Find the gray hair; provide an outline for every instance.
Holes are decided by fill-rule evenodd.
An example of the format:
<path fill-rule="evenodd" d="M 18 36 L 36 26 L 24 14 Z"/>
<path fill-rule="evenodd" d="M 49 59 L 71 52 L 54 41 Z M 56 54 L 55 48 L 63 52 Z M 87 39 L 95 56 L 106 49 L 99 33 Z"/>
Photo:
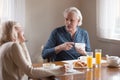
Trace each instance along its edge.
<path fill-rule="evenodd" d="M 75 7 L 71 7 L 66 9 L 65 10 L 63 13 L 64 17 L 66 17 L 68 13 L 73 12 L 75 13 L 80 21 L 79 20 L 78 26 L 81 26 L 82 24 L 82 22 L 83 18 L 81 13 L 80 10 Z"/>

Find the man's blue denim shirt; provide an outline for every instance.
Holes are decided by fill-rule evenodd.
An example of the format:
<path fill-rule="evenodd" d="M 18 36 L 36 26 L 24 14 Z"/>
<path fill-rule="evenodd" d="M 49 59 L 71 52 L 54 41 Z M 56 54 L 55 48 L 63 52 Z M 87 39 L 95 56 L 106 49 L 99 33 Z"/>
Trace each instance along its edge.
<path fill-rule="evenodd" d="M 54 61 L 71 60 L 76 59 L 81 56 L 83 56 L 75 50 L 75 47 L 71 48 L 73 49 L 67 50 L 66 51 L 64 50 L 56 54 L 55 51 L 55 47 L 59 45 L 65 43 L 63 42 L 68 42 L 81 43 L 85 43 L 86 45 L 85 49 L 88 53 L 89 52 L 91 51 L 89 37 L 87 31 L 79 27 L 77 27 L 77 30 L 73 38 L 71 36 L 69 32 L 67 32 L 65 26 L 61 26 L 63 27 L 59 27 L 54 30 L 53 31 L 50 36 L 48 40 L 48 41 L 44 47 L 43 52 L 42 50 L 42 55 L 44 59 L 48 58 L 52 58 L 50 59 Z"/>

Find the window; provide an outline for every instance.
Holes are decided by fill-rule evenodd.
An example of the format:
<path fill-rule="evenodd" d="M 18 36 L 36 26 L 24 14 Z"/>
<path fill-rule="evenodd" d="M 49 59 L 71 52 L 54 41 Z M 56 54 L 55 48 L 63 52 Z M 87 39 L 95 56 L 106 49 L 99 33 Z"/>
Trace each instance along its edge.
<path fill-rule="evenodd" d="M 120 0 L 97 0 L 97 33 L 100 38 L 108 39 L 113 40 L 120 40 Z"/>
<path fill-rule="evenodd" d="M 0 0 L 0 21 L 1 23 L 1 19 L 2 11 L 2 1 Z"/>
<path fill-rule="evenodd" d="M 25 0 L 0 0 L 0 21 L 3 22 L 7 20 L 13 20 L 18 22 L 22 25 L 24 26 L 25 24 Z"/>

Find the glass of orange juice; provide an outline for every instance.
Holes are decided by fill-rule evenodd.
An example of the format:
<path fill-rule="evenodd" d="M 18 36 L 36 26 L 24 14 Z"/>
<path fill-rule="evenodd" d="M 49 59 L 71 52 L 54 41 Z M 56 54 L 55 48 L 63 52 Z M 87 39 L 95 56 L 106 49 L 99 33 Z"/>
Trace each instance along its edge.
<path fill-rule="evenodd" d="M 100 65 L 101 63 L 102 50 L 103 49 L 95 49 L 95 53 L 96 65 Z"/>
<path fill-rule="evenodd" d="M 88 69 L 93 68 L 93 52 L 86 52 L 87 54 L 87 68 L 90 68 Z"/>

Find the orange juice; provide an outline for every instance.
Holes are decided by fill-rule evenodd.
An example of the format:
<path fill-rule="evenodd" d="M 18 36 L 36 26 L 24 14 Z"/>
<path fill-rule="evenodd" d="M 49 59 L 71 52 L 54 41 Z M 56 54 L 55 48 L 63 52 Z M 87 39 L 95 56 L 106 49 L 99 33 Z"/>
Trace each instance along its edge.
<path fill-rule="evenodd" d="M 95 55 L 96 60 L 96 64 L 101 64 L 101 53 L 100 52 L 96 52 Z"/>
<path fill-rule="evenodd" d="M 92 68 L 93 67 L 92 60 L 92 56 L 87 56 L 87 66 L 88 68 Z"/>

